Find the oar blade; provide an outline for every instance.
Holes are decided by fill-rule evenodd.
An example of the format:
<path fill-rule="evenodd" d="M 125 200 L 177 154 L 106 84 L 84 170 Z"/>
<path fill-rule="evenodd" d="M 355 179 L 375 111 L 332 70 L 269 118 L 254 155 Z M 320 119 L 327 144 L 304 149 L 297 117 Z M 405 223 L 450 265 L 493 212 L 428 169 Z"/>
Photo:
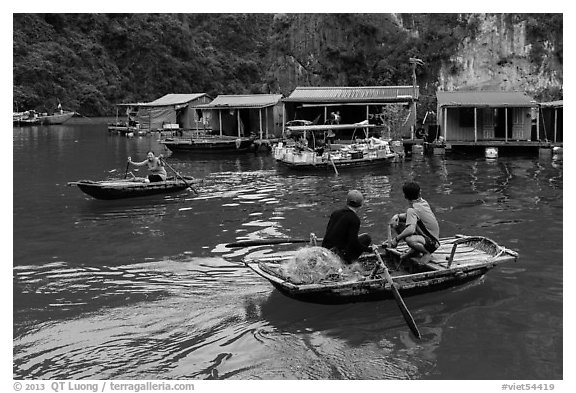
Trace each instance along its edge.
<path fill-rule="evenodd" d="M 383 269 L 384 276 L 387 282 L 390 286 L 393 294 L 395 298 L 397 304 L 400 309 L 405 320 L 410 329 L 417 338 L 420 339 L 421 335 L 414 320 L 402 298 L 389 273 L 388 269 L 379 252 L 377 246 L 373 246 L 373 251 L 377 258 L 378 262 Z"/>
<path fill-rule="evenodd" d="M 420 340 L 421 335 L 417 326 L 403 299 L 399 293 L 397 288 L 392 284 L 392 291 L 399 307 L 406 322 L 413 333 Z"/>

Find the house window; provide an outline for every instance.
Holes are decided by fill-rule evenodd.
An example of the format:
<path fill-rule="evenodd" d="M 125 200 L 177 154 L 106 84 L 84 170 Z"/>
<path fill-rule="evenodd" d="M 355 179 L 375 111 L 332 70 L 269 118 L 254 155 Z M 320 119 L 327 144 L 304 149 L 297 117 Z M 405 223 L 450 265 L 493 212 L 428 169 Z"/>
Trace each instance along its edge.
<path fill-rule="evenodd" d="M 461 127 L 474 127 L 474 108 L 460 108 L 459 125 Z"/>

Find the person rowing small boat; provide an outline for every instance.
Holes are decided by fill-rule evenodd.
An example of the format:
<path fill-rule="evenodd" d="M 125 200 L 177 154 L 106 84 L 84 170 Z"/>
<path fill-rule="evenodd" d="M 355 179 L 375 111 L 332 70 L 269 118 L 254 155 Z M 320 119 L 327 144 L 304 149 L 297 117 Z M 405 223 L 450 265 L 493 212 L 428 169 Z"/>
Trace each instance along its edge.
<path fill-rule="evenodd" d="M 160 154 L 157 158 L 152 150 L 147 153 L 147 159 L 141 162 L 133 162 L 129 156 L 128 159 L 128 164 L 131 164 L 135 166 L 142 166 L 146 165 L 150 173 L 145 181 L 148 182 L 157 182 L 166 181 L 167 173 L 164 167 L 162 159 L 164 157 Z M 132 174 L 133 178 L 135 176 Z"/>

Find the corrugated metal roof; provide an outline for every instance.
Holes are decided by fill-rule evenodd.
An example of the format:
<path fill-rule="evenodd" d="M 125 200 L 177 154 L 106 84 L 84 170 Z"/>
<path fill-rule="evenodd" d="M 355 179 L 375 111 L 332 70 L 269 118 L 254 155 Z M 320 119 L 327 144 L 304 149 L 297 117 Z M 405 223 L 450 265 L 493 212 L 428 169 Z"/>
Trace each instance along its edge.
<path fill-rule="evenodd" d="M 323 102 L 328 103 L 341 102 L 345 103 L 356 102 L 410 102 L 414 93 L 414 86 L 372 86 L 370 87 L 298 87 L 292 92 L 290 96 L 284 99 L 285 102 Z M 416 98 L 418 98 L 418 86 L 416 89 Z"/>
<path fill-rule="evenodd" d="M 253 95 L 219 95 L 211 103 L 198 106 L 199 108 L 212 109 L 217 109 L 221 108 L 230 109 L 238 109 L 261 108 L 276 105 L 281 99 L 283 95 L 277 94 L 255 94 Z"/>
<path fill-rule="evenodd" d="M 563 108 L 563 100 L 556 100 L 558 101 L 545 102 L 538 104 L 542 107 L 551 108 Z"/>
<path fill-rule="evenodd" d="M 436 92 L 438 105 L 441 107 L 449 106 L 486 107 L 532 107 L 536 106 L 536 102 L 532 98 L 521 92 L 505 91 L 451 91 L 449 92 L 443 91 Z"/>
<path fill-rule="evenodd" d="M 149 103 L 143 104 L 143 106 L 167 106 L 180 105 L 188 103 L 197 99 L 207 94 L 204 93 L 196 93 L 194 94 L 168 94 Z"/>

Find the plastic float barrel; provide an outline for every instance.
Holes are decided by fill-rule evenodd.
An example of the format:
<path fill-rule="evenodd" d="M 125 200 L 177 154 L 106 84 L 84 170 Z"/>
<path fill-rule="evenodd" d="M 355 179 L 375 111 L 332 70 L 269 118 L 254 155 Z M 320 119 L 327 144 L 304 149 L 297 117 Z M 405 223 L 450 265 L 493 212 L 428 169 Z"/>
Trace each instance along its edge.
<path fill-rule="evenodd" d="M 485 157 L 488 159 L 494 159 L 498 158 L 498 148 L 494 147 L 487 147 L 485 150 Z"/>

